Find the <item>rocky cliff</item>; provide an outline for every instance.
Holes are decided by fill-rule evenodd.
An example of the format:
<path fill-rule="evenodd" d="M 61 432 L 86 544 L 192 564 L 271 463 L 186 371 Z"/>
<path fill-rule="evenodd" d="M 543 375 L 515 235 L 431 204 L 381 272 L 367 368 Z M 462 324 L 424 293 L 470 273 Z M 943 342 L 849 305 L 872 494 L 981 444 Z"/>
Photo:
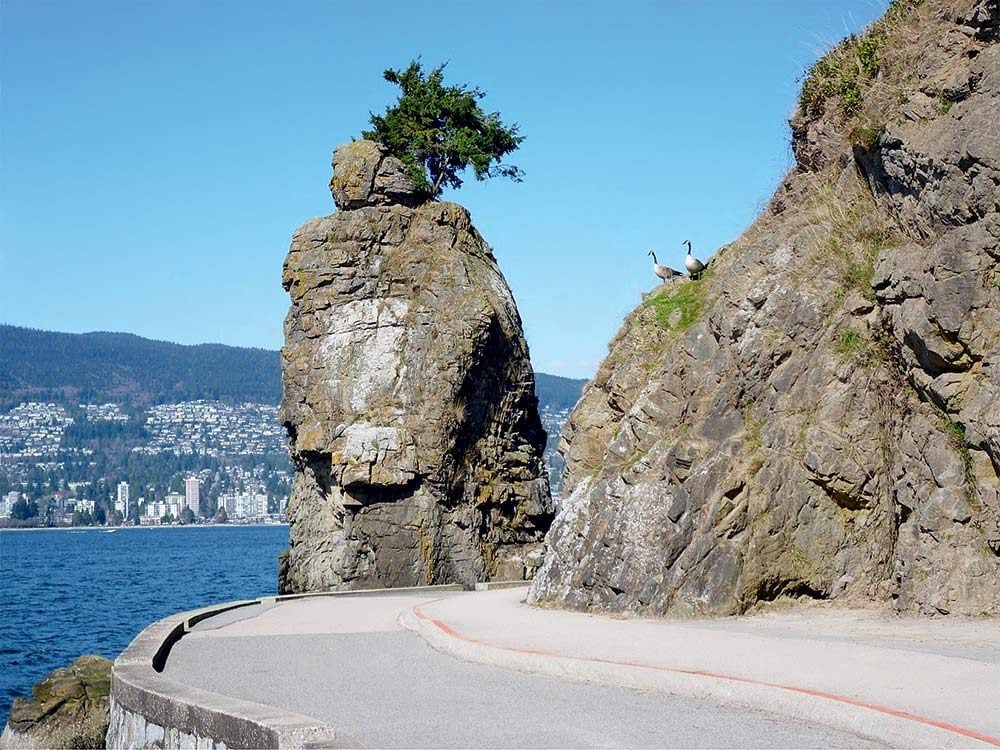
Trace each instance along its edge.
<path fill-rule="evenodd" d="M 791 124 L 796 162 L 765 212 L 738 241 L 718 251 L 704 279 L 667 286 L 650 296 L 629 316 L 564 429 L 562 447 L 567 463 L 563 506 L 547 538 L 546 560 L 531 589 L 532 601 L 566 606 L 682 616 L 735 614 L 779 598 L 835 599 L 848 604 L 881 603 L 911 613 L 1000 614 L 1000 52 L 997 3 L 968 0 L 899 0 L 864 34 L 841 43 L 811 69 Z"/>
<path fill-rule="evenodd" d="M 336 149 L 331 187 L 339 212 L 307 223 L 294 233 L 282 280 L 291 297 L 282 353 L 283 389 L 281 419 L 287 427 L 296 474 L 289 504 L 290 548 L 279 566 L 281 592 L 529 578 L 541 560 L 542 538 L 553 517 L 548 482 L 542 459 L 545 437 L 539 418 L 527 347 L 515 303 L 491 251 L 461 206 L 429 199 L 415 188 L 402 164 L 371 141 L 358 141 Z"/>

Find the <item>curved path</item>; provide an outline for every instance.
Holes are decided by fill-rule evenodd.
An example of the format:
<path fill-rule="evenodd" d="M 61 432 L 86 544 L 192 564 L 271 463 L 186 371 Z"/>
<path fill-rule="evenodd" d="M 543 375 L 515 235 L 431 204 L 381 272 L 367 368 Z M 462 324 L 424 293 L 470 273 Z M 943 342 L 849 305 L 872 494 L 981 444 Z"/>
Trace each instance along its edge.
<path fill-rule="evenodd" d="M 474 610 L 488 617 L 492 608 L 501 616 L 524 596 L 523 589 L 482 593 L 459 593 L 436 596 L 404 593 L 365 597 L 317 597 L 244 608 L 202 621 L 171 648 L 163 676 L 183 685 L 277 707 L 318 719 L 334 727 L 338 745 L 377 747 L 877 747 L 881 744 L 848 733 L 761 711 L 608 684 L 601 685 L 461 661 L 434 650 L 418 635 L 401 627 L 399 617 L 464 602 L 459 611 Z"/>
<path fill-rule="evenodd" d="M 753 617 L 688 621 L 613 618 L 526 606 L 523 588 L 462 596 L 425 603 L 404 614 L 404 620 L 439 650 L 462 659 L 572 679 L 635 687 L 720 701 L 730 705 L 769 710 L 853 732 L 901 747 L 1000 747 L 1000 620 L 976 620 L 957 618 L 919 619 L 882 616 L 866 611 L 813 607 Z"/>

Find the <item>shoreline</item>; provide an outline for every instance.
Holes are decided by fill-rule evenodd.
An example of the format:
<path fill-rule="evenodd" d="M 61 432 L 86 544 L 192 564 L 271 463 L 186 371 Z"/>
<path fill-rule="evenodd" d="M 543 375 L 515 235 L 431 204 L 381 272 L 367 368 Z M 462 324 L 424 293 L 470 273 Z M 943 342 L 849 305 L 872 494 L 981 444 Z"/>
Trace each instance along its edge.
<path fill-rule="evenodd" d="M 128 530 L 190 529 L 205 528 L 253 528 L 276 527 L 289 527 L 288 522 L 276 522 L 274 523 L 228 524 L 216 524 L 212 523 L 200 524 L 140 526 L 93 527 L 83 526 L 36 527 L 8 528 L 0 528 L 0 532 L 29 532 L 52 531 L 104 532 L 104 533 Z"/>

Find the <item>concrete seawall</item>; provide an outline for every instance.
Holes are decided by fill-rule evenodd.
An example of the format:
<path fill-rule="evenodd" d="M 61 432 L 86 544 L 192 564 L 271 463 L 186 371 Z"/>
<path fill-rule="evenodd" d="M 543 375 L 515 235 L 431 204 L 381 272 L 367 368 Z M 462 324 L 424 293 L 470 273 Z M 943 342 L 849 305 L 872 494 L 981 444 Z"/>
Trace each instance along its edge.
<path fill-rule="evenodd" d="M 200 622 L 223 616 L 236 617 L 273 606 L 278 602 L 311 597 L 348 597 L 387 594 L 388 590 L 366 590 L 283 596 L 230 602 L 177 614 L 153 623 L 141 632 L 115 661 L 112 671 L 110 724 L 106 743 L 108 748 L 165 748 L 186 747 L 213 750 L 232 748 L 327 748 L 338 746 L 335 730 L 321 721 L 275 707 L 233 698 L 179 684 L 165 677 L 162 672 L 172 646 Z M 458 585 L 405 589 L 409 592 L 462 590 Z"/>

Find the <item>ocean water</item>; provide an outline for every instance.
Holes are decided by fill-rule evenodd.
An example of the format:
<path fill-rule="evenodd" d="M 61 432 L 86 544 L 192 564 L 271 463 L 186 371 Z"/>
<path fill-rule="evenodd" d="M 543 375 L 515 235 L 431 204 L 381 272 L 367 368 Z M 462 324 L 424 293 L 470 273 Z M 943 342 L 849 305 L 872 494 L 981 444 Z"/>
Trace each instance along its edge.
<path fill-rule="evenodd" d="M 112 659 L 147 625 L 170 614 L 218 602 L 277 593 L 277 556 L 288 544 L 287 526 L 210 526 L 202 527 L 139 528 L 71 530 L 0 531 L 0 730 L 14 698 L 31 694 L 31 687 L 53 669 L 67 665 L 83 653 L 96 653 Z"/>

